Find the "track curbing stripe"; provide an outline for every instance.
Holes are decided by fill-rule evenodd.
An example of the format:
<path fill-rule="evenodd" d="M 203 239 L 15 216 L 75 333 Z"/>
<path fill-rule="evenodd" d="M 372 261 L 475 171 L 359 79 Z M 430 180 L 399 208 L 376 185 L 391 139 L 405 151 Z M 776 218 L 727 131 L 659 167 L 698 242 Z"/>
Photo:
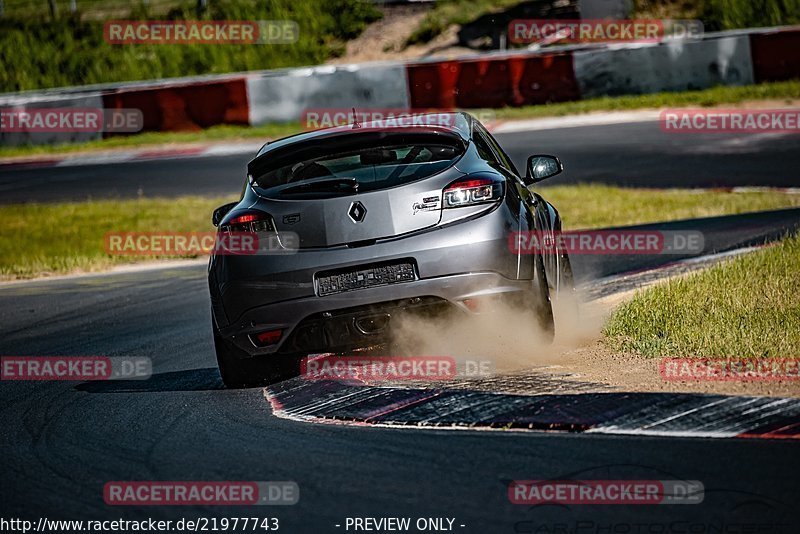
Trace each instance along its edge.
<path fill-rule="evenodd" d="M 453 429 L 520 429 L 618 435 L 715 438 L 800 439 L 800 399 L 788 398 L 732 396 L 683 393 L 637 393 L 629 392 L 517 395 L 466 390 L 426 389 L 344 384 L 327 381 L 309 381 L 299 377 L 265 388 L 264 393 L 276 416 L 297 421 L 350 424 L 387 427 Z"/>

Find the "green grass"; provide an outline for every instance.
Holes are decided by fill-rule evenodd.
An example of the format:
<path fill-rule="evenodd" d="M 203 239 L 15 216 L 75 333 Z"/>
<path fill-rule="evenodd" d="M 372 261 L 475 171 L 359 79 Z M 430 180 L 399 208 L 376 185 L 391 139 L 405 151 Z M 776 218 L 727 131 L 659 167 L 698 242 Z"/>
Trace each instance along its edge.
<path fill-rule="evenodd" d="M 727 215 L 794 207 L 800 207 L 800 195 L 785 194 L 777 192 L 762 192 L 732 193 L 721 191 L 708 191 L 696 192 L 684 189 L 655 189 L 623 188 L 593 184 L 576 186 L 551 186 L 539 188 L 539 192 L 558 209 L 562 217 L 565 229 L 571 230 L 631 225 L 643 223 Z"/>
<path fill-rule="evenodd" d="M 703 21 L 706 31 L 712 31 L 756 27 L 787 25 L 800 23 L 800 0 L 634 0 L 632 18 L 645 19 L 652 18 L 699 19 Z"/>
<path fill-rule="evenodd" d="M 800 0 L 633 0 L 631 19 L 660 18 L 685 19 L 698 19 L 702 21 L 706 31 L 711 31 L 796 24 L 800 21 Z M 441 34 L 452 25 L 461 25 L 476 20 L 484 14 L 502 12 L 522 2 L 521 0 L 439 0 L 434 8 L 423 19 L 407 40 L 408 45 L 427 42 Z"/>
<path fill-rule="evenodd" d="M 0 279 L 27 278 L 41 275 L 103 270 L 117 265 L 154 259 L 146 256 L 111 256 L 105 252 L 105 235 L 109 232 L 184 232 L 213 230 L 209 218 L 213 209 L 236 198 L 232 196 L 213 198 L 187 197 L 176 199 L 99 200 L 52 204 L 27 204 L 0 206 Z M 784 195 L 776 193 L 733 193 L 716 192 L 697 194 L 686 191 L 634 190 L 592 185 L 549 187 L 543 194 L 560 209 L 567 229 L 618 225 L 770 209 L 800 205 L 800 195 Z"/>
<path fill-rule="evenodd" d="M 77 13 L 70 13 L 68 0 L 57 0 L 58 14 L 52 17 L 45 0 L 6 0 L 5 15 L 0 20 L 0 92 L 4 92 L 193 75 L 223 73 L 317 64 L 342 54 L 348 40 L 355 38 L 370 24 L 383 16 L 373 3 L 362 0 L 273 0 L 258 2 L 247 0 L 211 0 L 205 13 L 197 14 L 197 0 L 156 0 L 129 2 L 121 0 L 77 0 Z M 300 31 L 298 42 L 288 45 L 110 45 L 103 40 L 103 22 L 107 19 L 149 19 L 192 20 L 199 18 L 210 20 L 292 20 L 298 23 Z M 707 30 L 800 23 L 800 0 L 703 0 L 696 2 L 673 0 L 637 0 L 633 16 L 699 16 Z M 471 22 L 484 15 L 504 11 L 523 0 L 439 0 L 408 39 L 409 44 L 428 42 L 452 25 Z"/>
<path fill-rule="evenodd" d="M 708 107 L 753 101 L 770 100 L 792 100 L 800 98 L 800 80 L 742 86 L 719 86 L 703 90 L 680 92 L 666 92 L 650 94 L 603 97 L 571 102 L 553 103 L 535 106 L 527 106 L 516 108 L 506 108 L 495 110 L 496 118 L 501 119 L 518 119 L 551 116 L 559 116 L 588 113 L 598 111 L 623 111 L 639 109 L 675 107 Z"/>
<path fill-rule="evenodd" d="M 777 245 L 733 260 L 687 277 L 671 280 L 639 293 L 616 311 L 605 328 L 606 342 L 615 349 L 639 353 L 645 356 L 684 357 L 800 357 L 800 236 L 794 236 Z"/>
<path fill-rule="evenodd" d="M 800 99 L 800 81 L 783 82 L 736 87 L 717 87 L 705 90 L 674 93 L 596 98 L 581 101 L 488 110 L 488 114 L 500 120 L 510 120 L 579 114 L 603 111 L 618 111 L 653 108 L 698 106 L 704 107 L 764 100 L 787 100 Z M 222 125 L 195 132 L 150 132 L 128 136 L 119 136 L 79 144 L 4 146 L 0 147 L 0 158 L 20 156 L 48 155 L 120 148 L 128 148 L 175 143 L 226 141 L 245 139 L 274 139 L 302 131 L 300 123 L 265 124 L 258 127 Z M 468 110 L 481 117 L 485 110 Z"/>
<path fill-rule="evenodd" d="M 318 64 L 341 54 L 347 41 L 359 35 L 368 24 L 380 18 L 382 13 L 371 3 L 360 0 L 271 0 L 267 3 L 242 0 L 211 0 L 208 9 L 200 18 L 207 20 L 292 20 L 298 24 L 299 34 L 297 41 L 291 44 L 255 45 L 200 44 L 110 45 L 103 38 L 103 19 L 81 15 L 86 3 L 78 2 L 79 12 L 73 15 L 63 8 L 55 19 L 46 14 L 14 16 L 15 9 L 0 21 L 0 93 L 58 87 L 246 71 Z M 106 14 L 122 20 L 194 20 L 198 18 L 195 0 L 174 1 L 165 14 L 163 2 L 153 4 L 132 3 L 125 15 L 112 10 Z M 48 3 L 41 1 L 41 9 L 46 12 Z"/>
<path fill-rule="evenodd" d="M 706 23 L 706 31 L 722 30 L 752 27 L 763 27 L 796 24 L 800 21 L 800 0 L 701 0 L 700 5 L 700 18 Z"/>
<path fill-rule="evenodd" d="M 233 142 L 241 140 L 269 140 L 283 137 L 303 131 L 299 123 L 281 123 L 279 124 L 267 124 L 255 127 L 228 125 L 219 125 L 201 131 L 181 132 L 147 132 L 130 136 L 119 136 L 81 143 L 57 145 L 36 145 L 4 146 L 0 147 L 0 158 L 65 154 L 80 152 L 92 152 L 115 149 L 152 148 L 164 148 L 165 145 L 176 144 L 222 142 Z"/>
<path fill-rule="evenodd" d="M 213 209 L 237 198 L 231 197 L 209 198 L 186 197 L 178 199 L 160 199 L 110 200 L 45 204 L 28 204 L 0 206 L 0 219 L 3 223 L 0 233 L 0 278 L 28 278 L 40 275 L 66 273 L 76 271 L 95 271 L 107 269 L 115 265 L 153 259 L 145 257 L 111 256 L 105 252 L 105 235 L 109 232 L 181 232 L 214 230 L 209 218 Z"/>
<path fill-rule="evenodd" d="M 123 17 L 131 11 L 131 6 L 140 3 L 146 3 L 148 11 L 151 15 L 164 16 L 171 10 L 183 3 L 179 0 L 148 0 L 144 2 L 140 0 L 84 0 L 75 0 L 75 5 L 83 17 L 99 19 L 106 19 Z M 26 18 L 35 18 L 44 19 L 50 17 L 49 1 L 13 0 L 4 0 L 6 17 L 19 19 Z M 56 6 L 57 11 L 60 16 L 70 13 L 71 0 L 53 0 Z"/>

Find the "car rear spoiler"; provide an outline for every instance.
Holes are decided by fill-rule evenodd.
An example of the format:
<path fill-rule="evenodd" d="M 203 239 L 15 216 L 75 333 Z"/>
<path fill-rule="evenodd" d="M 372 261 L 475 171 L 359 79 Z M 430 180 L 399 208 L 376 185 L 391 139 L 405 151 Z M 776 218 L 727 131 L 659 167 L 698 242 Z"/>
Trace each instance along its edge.
<path fill-rule="evenodd" d="M 248 163 L 248 176 L 257 177 L 269 171 L 296 161 L 308 160 L 328 155 L 366 148 L 390 145 L 415 144 L 442 144 L 458 146 L 465 150 L 467 142 L 456 132 L 450 129 L 439 127 L 425 127 L 423 128 L 383 129 L 379 130 L 372 128 L 362 130 L 358 129 L 338 130 L 304 139 L 293 143 L 283 144 L 272 149 L 267 146 L 264 152 Z"/>

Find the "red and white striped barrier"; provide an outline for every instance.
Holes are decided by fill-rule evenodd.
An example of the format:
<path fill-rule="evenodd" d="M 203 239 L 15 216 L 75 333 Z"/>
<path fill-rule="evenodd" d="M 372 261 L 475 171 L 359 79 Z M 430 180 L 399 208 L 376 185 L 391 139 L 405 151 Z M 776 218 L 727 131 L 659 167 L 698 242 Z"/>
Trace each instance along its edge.
<path fill-rule="evenodd" d="M 406 109 L 494 108 L 579 100 L 599 96 L 703 89 L 717 85 L 740 85 L 800 78 L 800 26 L 736 31 L 708 35 L 701 41 L 668 41 L 657 43 L 631 43 L 586 47 L 567 47 L 554 51 L 494 53 L 448 60 L 327 66 L 179 79 L 0 95 L 0 108 L 75 107 L 97 107 L 141 110 L 144 118 L 143 131 L 175 131 L 198 130 L 221 124 L 258 125 L 270 122 L 300 121 L 304 110 L 317 108 Z M 111 134 L 106 132 L 42 134 L 0 131 L 0 141 L 6 145 L 79 142 Z"/>

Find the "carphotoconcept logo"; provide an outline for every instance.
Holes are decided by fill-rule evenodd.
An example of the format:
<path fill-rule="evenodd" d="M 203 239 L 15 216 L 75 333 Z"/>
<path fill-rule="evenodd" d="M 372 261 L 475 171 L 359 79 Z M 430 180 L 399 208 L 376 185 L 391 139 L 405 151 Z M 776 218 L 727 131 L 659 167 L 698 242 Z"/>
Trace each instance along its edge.
<path fill-rule="evenodd" d="M 64 356 L 47 357 L 28 356 L 5 356 L 0 359 L 0 379 L 7 381 L 29 381 L 48 380 L 83 381 L 106 380 L 142 380 L 150 378 L 152 371 L 152 363 L 150 357 L 115 357 L 93 356 L 68 357 Z"/>
<path fill-rule="evenodd" d="M 710 133 L 800 133 L 800 109 L 754 109 L 750 110 L 732 109 L 668 109 L 660 112 L 660 124 L 661 130 L 668 133 L 685 134 Z"/>
<path fill-rule="evenodd" d="M 290 481 L 152 481 L 113 481 L 105 484 L 103 490 L 103 497 L 105 504 L 113 506 L 166 506 L 189 505 L 211 506 L 256 505 L 293 505 L 299 501 L 299 488 L 296 482 Z"/>
<path fill-rule="evenodd" d="M 660 376 L 666 381 L 800 381 L 800 359 L 796 358 L 663 358 L 660 363 L 659 368 Z"/>
<path fill-rule="evenodd" d="M 107 43 L 115 45 L 136 44 L 175 44 L 179 45 L 196 44 L 233 44 L 237 45 L 256 44 L 289 44 L 297 42 L 299 35 L 299 25 L 293 20 L 245 21 L 230 20 L 226 21 L 171 21 L 157 20 L 139 21 L 113 20 L 104 24 L 104 38 Z"/>
<path fill-rule="evenodd" d="M 142 110 L 129 108 L 79 108 L 75 107 L 57 108 L 46 108 L 26 107 L 24 108 L 0 108 L 0 132 L 25 132 L 29 133 L 80 132 L 134 133 L 140 131 L 144 126 Z"/>
<path fill-rule="evenodd" d="M 572 255 L 592 255 L 683 254 L 700 254 L 704 249 L 704 238 L 702 232 L 696 231 L 599 230 L 588 230 L 557 232 L 536 230 L 530 231 L 512 232 L 509 236 L 508 247 L 513 254 L 560 254 L 565 252 Z"/>
<path fill-rule="evenodd" d="M 567 20 L 544 19 L 517 19 L 510 22 L 508 28 L 509 41 L 516 44 L 593 43 L 618 42 L 658 42 L 666 39 L 695 40 L 701 39 L 704 31 L 703 23 L 698 20 L 647 19 L 625 20 L 597 19 Z"/>

